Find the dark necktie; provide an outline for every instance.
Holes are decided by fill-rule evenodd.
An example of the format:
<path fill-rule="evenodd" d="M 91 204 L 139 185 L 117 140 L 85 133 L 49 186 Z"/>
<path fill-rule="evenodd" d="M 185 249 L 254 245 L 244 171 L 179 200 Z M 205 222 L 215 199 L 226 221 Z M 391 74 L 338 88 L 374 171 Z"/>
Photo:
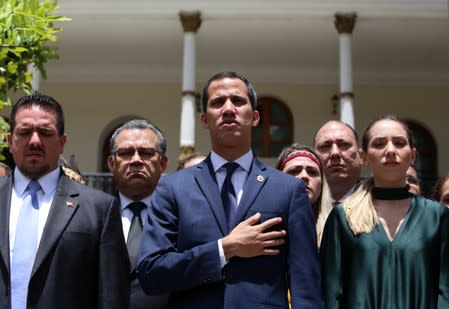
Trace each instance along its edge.
<path fill-rule="evenodd" d="M 127 245 L 130 262 L 131 267 L 132 271 L 136 266 L 137 260 L 143 229 L 143 224 L 140 213 L 146 206 L 144 203 L 139 201 L 140 202 L 134 202 L 130 203 L 127 207 L 133 212 L 133 216 L 131 222 L 130 228 L 127 240 Z"/>
<path fill-rule="evenodd" d="M 238 163 L 233 162 L 229 162 L 224 165 L 226 172 L 226 176 L 222 186 L 221 195 L 222 200 L 225 212 L 228 228 L 232 226 L 237 208 L 237 202 L 236 193 L 233 184 L 231 180 L 233 174 L 239 165 Z"/>

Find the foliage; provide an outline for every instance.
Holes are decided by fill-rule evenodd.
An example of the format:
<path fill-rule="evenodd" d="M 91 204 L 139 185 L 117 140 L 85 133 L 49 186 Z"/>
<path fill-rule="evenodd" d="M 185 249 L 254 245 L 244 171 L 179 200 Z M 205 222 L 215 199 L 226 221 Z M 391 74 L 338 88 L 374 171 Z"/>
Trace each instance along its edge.
<path fill-rule="evenodd" d="M 12 101 L 9 95 L 13 91 L 21 90 L 27 93 L 32 92 L 31 83 L 33 78 L 32 73 L 28 71 L 28 66 L 33 64 L 41 74 L 44 79 L 47 77 L 44 65 L 51 59 L 57 59 L 56 47 L 46 43 L 58 41 L 56 35 L 61 29 L 52 25 L 57 21 L 66 21 L 71 19 L 61 16 L 52 15 L 57 7 L 56 0 L 0 0 L 0 110 L 6 107 L 12 106 Z M 2 149 L 7 146 L 4 139 L 5 133 L 9 128 L 8 124 L 0 116 L 0 160 Z"/>

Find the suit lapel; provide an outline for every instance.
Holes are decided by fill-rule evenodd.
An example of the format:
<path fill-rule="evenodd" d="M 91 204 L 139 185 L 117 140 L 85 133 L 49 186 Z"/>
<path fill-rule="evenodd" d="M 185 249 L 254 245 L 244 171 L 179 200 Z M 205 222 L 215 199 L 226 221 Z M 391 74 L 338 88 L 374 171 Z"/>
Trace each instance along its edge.
<path fill-rule="evenodd" d="M 268 176 L 266 168 L 261 162 L 256 159 L 254 159 L 246 181 L 243 188 L 243 194 L 240 202 L 238 206 L 236 215 L 232 226 L 234 226 L 238 223 L 242 221 L 251 206 L 262 188 L 265 184 L 267 182 Z"/>
<path fill-rule="evenodd" d="M 32 275 L 35 273 L 56 243 L 65 229 L 78 207 L 78 199 L 79 193 L 67 176 L 63 175 L 60 178 L 58 186 L 56 191 L 42 236 L 39 246 L 34 265 Z"/>
<path fill-rule="evenodd" d="M 196 170 L 195 179 L 209 204 L 211 208 L 218 223 L 220 229 L 223 235 L 228 235 L 228 229 L 225 215 L 220 193 L 218 187 L 210 158 L 210 156 L 202 162 L 197 165 Z"/>
<path fill-rule="evenodd" d="M 10 209 L 11 200 L 12 184 L 12 176 L 8 176 L 0 179 L 1 184 L 0 185 L 0 241 L 1 259 L 9 274 L 10 266 L 10 256 L 9 231 Z"/>

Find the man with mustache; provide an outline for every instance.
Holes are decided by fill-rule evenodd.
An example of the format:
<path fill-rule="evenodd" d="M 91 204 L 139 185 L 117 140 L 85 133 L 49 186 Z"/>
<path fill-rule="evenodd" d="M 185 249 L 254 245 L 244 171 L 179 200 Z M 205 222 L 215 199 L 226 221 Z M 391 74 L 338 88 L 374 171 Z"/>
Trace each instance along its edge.
<path fill-rule="evenodd" d="M 127 244 L 131 266 L 130 270 L 131 282 L 130 309 L 162 309 L 167 307 L 167 297 L 163 295 L 159 296 L 150 296 L 144 293 L 136 277 L 136 269 L 137 255 L 141 239 L 143 226 L 148 222 L 146 218 L 148 213 L 147 209 L 151 195 L 155 189 L 161 175 L 166 169 L 168 162 L 166 154 L 166 139 L 162 132 L 154 125 L 146 120 L 135 119 L 127 122 L 115 130 L 110 140 L 110 155 L 108 159 L 108 164 L 113 176 L 114 184 L 117 188 L 121 209 L 123 231 Z"/>
<path fill-rule="evenodd" d="M 169 293 L 169 308 L 288 308 L 287 292 L 290 288 L 292 308 L 323 308 L 315 229 L 312 211 L 303 182 L 266 165 L 255 158 L 251 148 L 251 130 L 259 123 L 259 113 L 256 109 L 257 99 L 253 86 L 245 77 L 235 72 L 220 72 L 210 78 L 203 90 L 201 123 L 210 133 L 212 151 L 205 160 L 193 166 L 161 178 L 152 199 L 148 217 L 149 223 L 145 228 L 142 243 L 138 276 L 144 290 L 149 294 Z"/>
<path fill-rule="evenodd" d="M 76 309 L 95 309 L 99 308 L 122 309 L 129 307 L 128 277 L 129 263 L 123 236 L 118 204 L 114 197 L 71 180 L 58 165 L 59 157 L 63 152 L 67 137 L 64 131 L 64 113 L 59 103 L 51 97 L 36 92 L 19 99 L 13 108 L 10 116 L 11 132 L 6 135 L 15 164 L 15 168 L 10 176 L 0 178 L 0 270 L 0 309 L 44 309 L 53 308 Z"/>
<path fill-rule="evenodd" d="M 356 131 L 346 123 L 336 120 L 332 120 L 325 123 L 316 133 L 314 139 L 314 146 L 323 163 L 323 168 L 330 190 L 334 205 L 341 202 L 349 195 L 353 192 L 360 178 L 362 162 L 359 151 L 358 138 Z"/>

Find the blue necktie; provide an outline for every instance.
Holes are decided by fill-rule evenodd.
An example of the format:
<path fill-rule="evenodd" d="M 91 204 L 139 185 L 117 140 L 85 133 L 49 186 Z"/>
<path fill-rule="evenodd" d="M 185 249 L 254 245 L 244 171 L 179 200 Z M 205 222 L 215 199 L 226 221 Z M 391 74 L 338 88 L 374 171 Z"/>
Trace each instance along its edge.
<path fill-rule="evenodd" d="M 234 162 L 227 162 L 224 166 L 226 170 L 226 177 L 223 183 L 221 192 L 221 196 L 225 212 L 225 214 L 229 230 L 232 226 L 237 208 L 237 201 L 235 189 L 233 184 L 231 180 L 232 176 L 235 171 L 239 166 L 239 164 Z"/>
<path fill-rule="evenodd" d="M 16 228 L 14 248 L 12 256 L 11 273 L 11 285 L 12 309 L 26 309 L 27 303 L 28 286 L 37 250 L 38 242 L 38 219 L 39 202 L 37 196 L 37 191 L 41 189 L 40 185 L 37 181 L 33 180 L 28 185 L 27 189 L 31 197 L 31 203 L 24 203 L 21 208 Z"/>

